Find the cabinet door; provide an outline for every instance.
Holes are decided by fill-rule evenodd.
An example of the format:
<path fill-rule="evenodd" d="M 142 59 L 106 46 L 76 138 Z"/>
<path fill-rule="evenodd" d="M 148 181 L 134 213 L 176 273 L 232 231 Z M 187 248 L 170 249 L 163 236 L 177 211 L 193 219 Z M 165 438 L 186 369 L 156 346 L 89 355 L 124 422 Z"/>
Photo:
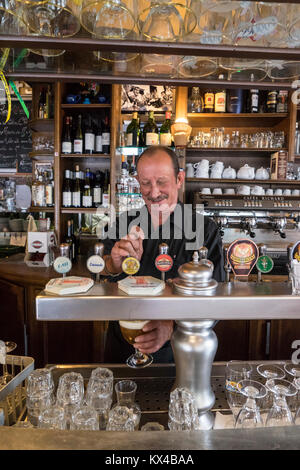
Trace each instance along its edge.
<path fill-rule="evenodd" d="M 0 316 L 0 339 L 6 341 L 13 341 L 17 343 L 17 348 L 13 354 L 20 355 L 25 355 L 25 291 L 23 287 L 16 285 L 4 280 L 0 279 L 0 297 L 1 301 Z"/>
<path fill-rule="evenodd" d="M 217 323 L 214 329 L 218 339 L 218 348 L 215 359 L 217 361 L 242 360 L 248 360 L 249 348 L 249 321 L 236 320 L 222 320 Z"/>
<path fill-rule="evenodd" d="M 300 341 L 300 320 L 290 320 L 274 320 L 271 322 L 270 345 L 270 360 L 292 360 L 292 354 L 297 350 L 292 348 L 293 341 Z"/>

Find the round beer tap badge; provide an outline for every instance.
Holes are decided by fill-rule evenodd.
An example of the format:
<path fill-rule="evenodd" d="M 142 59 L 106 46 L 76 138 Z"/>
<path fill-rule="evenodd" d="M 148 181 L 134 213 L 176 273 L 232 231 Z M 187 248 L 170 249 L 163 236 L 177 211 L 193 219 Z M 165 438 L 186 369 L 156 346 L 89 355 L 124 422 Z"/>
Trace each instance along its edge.
<path fill-rule="evenodd" d="M 259 251 L 257 246 L 252 240 L 246 239 L 237 239 L 229 246 L 227 256 L 228 263 L 231 265 L 233 271 L 236 276 L 248 276 L 251 272 L 257 261 L 259 255 Z"/>
<path fill-rule="evenodd" d="M 157 256 L 155 260 L 155 265 L 158 270 L 162 272 L 167 272 L 171 269 L 173 265 L 173 261 L 170 255 L 166 254 L 161 254 Z"/>
<path fill-rule="evenodd" d="M 140 263 L 136 258 L 132 257 L 126 257 L 123 262 L 122 264 L 122 268 L 123 272 L 129 275 L 133 275 L 137 273 L 139 271 L 140 267 Z"/>

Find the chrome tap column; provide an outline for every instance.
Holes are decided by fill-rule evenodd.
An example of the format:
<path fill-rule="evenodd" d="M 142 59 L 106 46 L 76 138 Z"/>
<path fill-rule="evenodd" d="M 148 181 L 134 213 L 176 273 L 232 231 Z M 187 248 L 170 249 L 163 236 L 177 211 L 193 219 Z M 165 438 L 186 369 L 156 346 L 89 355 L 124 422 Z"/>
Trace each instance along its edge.
<path fill-rule="evenodd" d="M 171 341 L 176 367 L 176 377 L 174 388 L 179 387 L 184 387 L 190 390 L 195 396 L 199 414 L 201 429 L 211 429 L 213 426 L 213 414 L 209 411 L 213 406 L 216 399 L 211 387 L 211 371 L 218 344 L 217 337 L 213 329 L 217 322 L 209 319 L 198 321 L 177 321 L 177 326 L 172 336 Z M 216 281 L 212 279 L 212 275 L 214 267 L 212 262 L 204 258 L 203 255 L 207 255 L 207 250 L 203 246 L 199 251 L 201 259 L 199 261 L 199 256 L 198 251 L 194 253 L 192 262 L 185 264 L 178 269 L 179 278 L 173 281 L 174 291 L 188 296 L 203 293 L 204 291 L 213 293 L 217 285 Z"/>

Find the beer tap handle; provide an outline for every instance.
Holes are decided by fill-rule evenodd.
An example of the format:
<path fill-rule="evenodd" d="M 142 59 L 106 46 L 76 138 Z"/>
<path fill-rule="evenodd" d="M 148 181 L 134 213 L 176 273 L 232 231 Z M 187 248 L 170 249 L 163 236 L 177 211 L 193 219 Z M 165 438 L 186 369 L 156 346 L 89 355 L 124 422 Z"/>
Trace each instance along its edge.
<path fill-rule="evenodd" d="M 165 273 L 171 269 L 173 265 L 173 261 L 171 257 L 168 252 L 169 252 L 169 246 L 165 243 L 161 243 L 159 246 L 159 253 L 155 260 L 155 264 L 157 269 L 161 272 L 161 280 L 165 282 Z"/>
<path fill-rule="evenodd" d="M 231 266 L 228 262 L 227 255 L 228 251 L 228 247 L 227 246 L 223 248 L 224 258 L 224 269 L 226 273 L 226 282 L 229 283 L 230 281 Z"/>
<path fill-rule="evenodd" d="M 68 243 L 64 243 L 59 245 L 60 256 L 56 258 L 53 264 L 53 267 L 55 271 L 63 275 L 63 277 L 66 277 L 66 274 L 70 271 L 72 267 L 72 263 L 70 259 L 70 246 Z"/>
<path fill-rule="evenodd" d="M 201 246 L 203 247 L 200 247 L 198 251 L 199 255 L 199 260 L 203 259 L 207 259 L 208 255 L 208 250 L 205 246 Z"/>
<path fill-rule="evenodd" d="M 103 257 L 104 251 L 104 244 L 101 242 L 94 244 L 94 254 Z"/>
<path fill-rule="evenodd" d="M 103 259 L 104 248 L 104 244 L 101 242 L 94 244 L 94 255 L 90 256 L 87 260 L 87 269 L 91 272 L 92 276 L 95 275 L 96 281 L 98 284 L 100 281 L 100 274 L 103 270 L 105 266 L 105 263 Z"/>

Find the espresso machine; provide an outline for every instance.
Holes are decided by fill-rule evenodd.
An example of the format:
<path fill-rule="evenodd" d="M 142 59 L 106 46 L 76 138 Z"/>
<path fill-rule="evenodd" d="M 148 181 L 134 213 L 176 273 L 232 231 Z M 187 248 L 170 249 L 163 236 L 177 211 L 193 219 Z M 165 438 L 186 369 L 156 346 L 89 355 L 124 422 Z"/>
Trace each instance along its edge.
<path fill-rule="evenodd" d="M 289 249 L 300 239 L 300 202 L 299 198 L 285 196 L 223 195 L 204 195 L 199 192 L 195 192 L 193 201 L 195 209 L 205 215 L 210 217 L 215 221 L 219 228 L 224 247 L 228 245 L 238 238 L 251 238 L 256 244 L 264 247 L 264 252 L 273 259 L 274 267 L 271 274 L 284 275 L 288 275 L 289 269 Z"/>

